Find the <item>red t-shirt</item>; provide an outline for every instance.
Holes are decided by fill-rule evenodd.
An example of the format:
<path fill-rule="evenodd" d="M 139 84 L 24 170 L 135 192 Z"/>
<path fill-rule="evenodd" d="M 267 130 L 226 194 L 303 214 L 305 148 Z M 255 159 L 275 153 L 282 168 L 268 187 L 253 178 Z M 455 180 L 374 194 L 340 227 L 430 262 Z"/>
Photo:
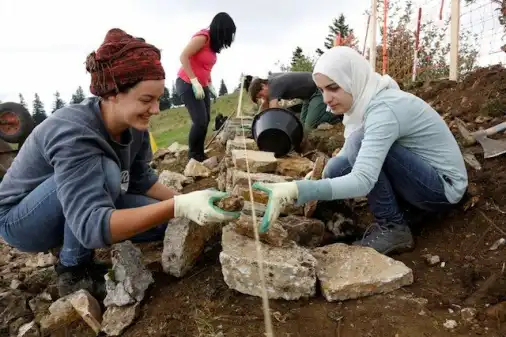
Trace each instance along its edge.
<path fill-rule="evenodd" d="M 207 40 L 203 48 L 189 58 L 191 68 L 202 86 L 207 86 L 211 80 L 211 71 L 217 59 L 217 55 L 210 47 L 210 37 L 208 29 L 203 29 L 192 36 L 194 37 L 199 35 L 203 35 L 207 37 Z M 186 82 L 190 84 L 190 80 L 182 66 L 178 72 L 178 76 Z"/>

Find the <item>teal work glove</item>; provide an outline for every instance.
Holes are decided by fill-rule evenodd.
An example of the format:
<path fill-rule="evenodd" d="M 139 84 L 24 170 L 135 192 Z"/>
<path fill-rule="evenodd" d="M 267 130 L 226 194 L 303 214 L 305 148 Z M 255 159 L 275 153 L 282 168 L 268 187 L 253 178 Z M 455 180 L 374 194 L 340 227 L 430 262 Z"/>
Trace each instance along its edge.
<path fill-rule="evenodd" d="M 215 88 L 212 83 L 209 83 L 208 86 L 208 88 L 211 94 L 216 98 L 218 98 L 218 95 Z"/>
<path fill-rule="evenodd" d="M 225 211 L 215 206 L 214 202 L 228 196 L 227 193 L 212 189 L 197 191 L 185 194 L 174 196 L 174 216 L 186 218 L 202 226 L 209 224 L 218 223 L 229 221 L 239 218 L 241 212 L 235 212 Z"/>
<path fill-rule="evenodd" d="M 197 100 L 201 100 L 204 99 L 205 95 L 204 89 L 200 83 L 197 78 L 193 78 L 191 79 L 190 79 L 192 87 L 195 97 Z"/>
<path fill-rule="evenodd" d="M 259 229 L 260 234 L 267 231 L 272 223 L 276 221 L 280 214 L 281 209 L 290 204 L 294 204 L 298 196 L 298 188 L 295 182 L 271 183 L 261 183 L 257 182 L 253 184 L 252 188 L 268 193 L 268 202 L 266 206 L 266 210 Z"/>

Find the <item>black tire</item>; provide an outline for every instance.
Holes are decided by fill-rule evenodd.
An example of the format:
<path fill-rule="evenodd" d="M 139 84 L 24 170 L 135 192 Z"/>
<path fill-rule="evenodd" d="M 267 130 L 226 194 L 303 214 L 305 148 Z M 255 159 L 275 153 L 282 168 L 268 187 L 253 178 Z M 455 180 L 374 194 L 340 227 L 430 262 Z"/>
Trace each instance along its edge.
<path fill-rule="evenodd" d="M 29 135 L 32 131 L 34 127 L 34 122 L 28 110 L 22 105 L 17 103 L 12 102 L 8 102 L 0 104 L 0 123 L 2 122 L 2 118 L 5 113 L 13 113 L 18 120 L 18 126 L 16 130 L 12 132 L 8 133 L 4 132 L 1 127 L 3 125 L 0 125 L 0 139 L 4 140 L 10 143 L 19 143 L 24 141 Z"/>

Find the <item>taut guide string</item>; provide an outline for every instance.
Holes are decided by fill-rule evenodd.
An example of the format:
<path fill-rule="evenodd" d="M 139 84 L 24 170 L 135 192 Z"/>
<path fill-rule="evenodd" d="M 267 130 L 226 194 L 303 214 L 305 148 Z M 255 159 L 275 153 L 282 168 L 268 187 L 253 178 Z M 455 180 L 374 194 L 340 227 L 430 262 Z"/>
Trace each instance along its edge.
<path fill-rule="evenodd" d="M 248 157 L 245 131 L 243 125 L 243 115 L 241 110 L 242 108 L 242 102 L 244 87 L 244 75 L 241 73 L 241 82 L 239 94 L 239 98 L 236 115 L 239 116 L 241 120 L 241 127 L 243 136 L 244 154 L 245 158 L 249 192 L 250 196 L 251 208 L 254 232 L 257 257 L 257 264 L 258 262 L 262 291 L 262 299 L 264 319 L 266 333 L 265 334 L 266 337 L 274 337 L 273 330 L 266 285 L 261 245 L 258 230 L 257 219 L 255 209 L 255 204 L 252 186 Z M 261 107 L 260 105 L 259 110 L 260 112 Z"/>

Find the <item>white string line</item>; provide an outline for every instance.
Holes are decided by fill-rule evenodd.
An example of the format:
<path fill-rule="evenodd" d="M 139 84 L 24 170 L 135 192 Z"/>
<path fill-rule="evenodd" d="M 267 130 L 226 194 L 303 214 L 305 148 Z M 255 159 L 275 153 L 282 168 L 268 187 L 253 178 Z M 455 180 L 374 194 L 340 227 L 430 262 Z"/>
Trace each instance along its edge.
<path fill-rule="evenodd" d="M 269 301 L 266 287 L 262 253 L 258 230 L 255 208 L 255 202 L 253 194 L 247 150 L 246 137 L 245 131 L 243 125 L 242 102 L 244 87 L 244 75 L 241 73 L 241 82 L 237 112 L 237 116 L 239 116 L 241 120 L 241 126 L 243 137 L 244 151 L 250 198 L 254 232 L 257 258 L 262 290 L 262 297 L 264 320 L 266 333 L 266 337 L 274 337 L 272 322 L 270 314 Z M 261 106 L 259 108 L 260 111 Z"/>

